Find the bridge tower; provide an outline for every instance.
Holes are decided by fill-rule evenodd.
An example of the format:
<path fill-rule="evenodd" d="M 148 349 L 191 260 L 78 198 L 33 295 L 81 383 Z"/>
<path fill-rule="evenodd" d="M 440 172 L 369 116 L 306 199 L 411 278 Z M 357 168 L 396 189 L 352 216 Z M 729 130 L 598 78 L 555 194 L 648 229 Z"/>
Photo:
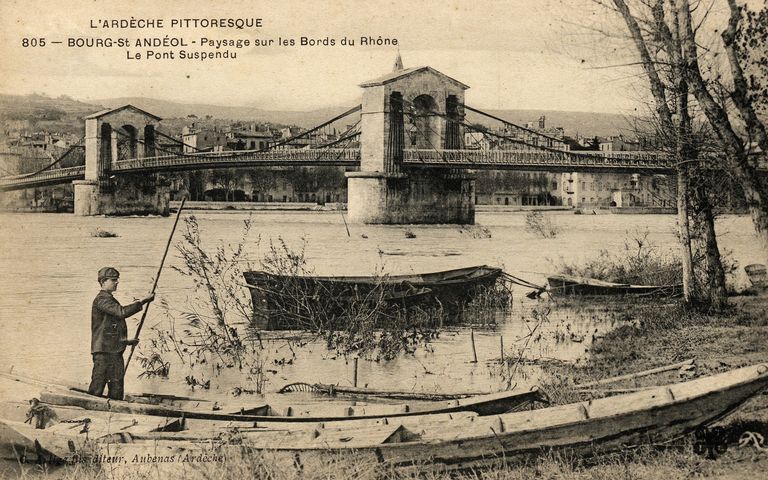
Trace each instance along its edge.
<path fill-rule="evenodd" d="M 118 108 L 104 110 L 85 117 L 86 134 L 85 139 L 85 180 L 74 181 L 74 214 L 82 216 L 112 214 L 154 214 L 167 215 L 169 211 L 170 190 L 167 184 L 156 179 L 156 174 L 122 174 L 118 176 L 111 174 L 115 162 L 122 160 L 155 156 L 155 134 L 160 118 L 131 105 L 126 105 Z"/>
<path fill-rule="evenodd" d="M 353 222 L 375 224 L 444 223 L 474 224 L 474 177 L 466 172 L 448 168 L 420 169 L 403 165 L 404 151 L 461 149 L 463 144 L 459 122 L 463 121 L 464 93 L 468 86 L 428 66 L 405 69 L 396 61 L 394 72 L 362 84 L 363 92 L 361 119 L 361 161 L 360 172 L 347 172 L 349 217 Z"/>

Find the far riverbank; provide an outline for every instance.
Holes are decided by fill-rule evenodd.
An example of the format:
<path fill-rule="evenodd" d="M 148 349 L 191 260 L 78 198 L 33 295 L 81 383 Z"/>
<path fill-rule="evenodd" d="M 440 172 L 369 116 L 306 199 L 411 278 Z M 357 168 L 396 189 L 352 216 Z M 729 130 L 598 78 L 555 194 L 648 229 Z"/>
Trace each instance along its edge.
<path fill-rule="evenodd" d="M 233 202 L 211 201 L 186 201 L 185 210 L 219 211 L 347 211 L 346 203 L 337 202 L 322 204 L 318 204 L 314 202 Z M 539 205 L 533 206 L 479 204 L 475 206 L 476 212 L 486 213 L 507 212 L 547 211 L 556 212 L 567 212 L 589 214 L 675 214 L 674 209 L 654 207 L 646 207 L 604 208 L 592 207 L 576 208 L 568 206 L 554 205 Z M 170 208 L 175 211 L 181 203 L 180 201 L 170 201 Z"/>

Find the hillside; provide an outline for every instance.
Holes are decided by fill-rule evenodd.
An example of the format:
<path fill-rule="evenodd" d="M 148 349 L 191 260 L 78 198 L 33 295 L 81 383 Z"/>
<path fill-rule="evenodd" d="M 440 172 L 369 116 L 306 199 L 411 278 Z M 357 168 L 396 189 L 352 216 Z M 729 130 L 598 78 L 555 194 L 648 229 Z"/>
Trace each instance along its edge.
<path fill-rule="evenodd" d="M 24 95 L 26 96 L 0 94 L 0 121 L 4 126 L 4 130 L 43 130 L 82 135 L 84 131 L 83 117 L 102 108 L 102 106 L 81 102 L 66 96 L 62 96 L 54 98 L 43 95 Z"/>
<path fill-rule="evenodd" d="M 221 119 L 242 120 L 302 126 L 306 128 L 315 126 L 347 110 L 349 106 L 332 107 L 302 112 L 294 111 L 265 110 L 253 107 L 239 107 L 204 104 L 187 104 L 142 97 L 126 97 L 107 99 L 86 103 L 64 96 L 54 98 L 42 95 L 0 95 L 0 119 L 8 129 L 30 128 L 83 134 L 82 117 L 106 107 L 117 107 L 128 103 L 167 119 L 178 118 L 183 119 L 189 115 L 195 115 L 202 118 L 208 115 Z M 625 116 L 617 114 L 540 110 L 489 110 L 485 112 L 515 123 L 520 124 L 538 120 L 539 116 L 545 115 L 547 126 L 559 126 L 564 128 L 567 135 L 604 136 L 631 131 L 630 122 Z M 471 123 L 480 122 L 490 125 L 489 121 L 472 112 L 468 112 L 466 120 Z M 347 120 L 339 123 L 352 123 Z"/>
<path fill-rule="evenodd" d="M 192 114 L 202 117 L 208 115 L 218 118 L 241 120 L 266 121 L 282 124 L 292 124 L 307 128 L 317 125 L 347 110 L 350 106 L 341 106 L 303 112 L 264 110 L 253 107 L 239 107 L 202 104 L 186 104 L 140 97 L 124 97 L 120 98 L 97 100 L 101 104 L 111 108 L 129 103 L 165 118 L 182 117 Z M 623 115 L 601 113 L 537 110 L 485 110 L 486 112 L 512 122 L 519 124 L 537 120 L 541 114 L 546 116 L 548 126 L 562 126 L 568 135 L 580 134 L 606 136 L 618 133 L 629 128 L 629 122 Z M 467 122 L 481 122 L 481 116 L 468 111 Z"/>

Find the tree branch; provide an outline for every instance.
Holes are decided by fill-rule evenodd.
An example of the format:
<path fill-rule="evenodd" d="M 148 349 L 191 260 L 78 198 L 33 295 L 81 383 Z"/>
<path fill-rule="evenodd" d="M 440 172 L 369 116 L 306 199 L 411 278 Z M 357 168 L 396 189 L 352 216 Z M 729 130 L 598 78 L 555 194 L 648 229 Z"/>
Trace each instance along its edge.
<path fill-rule="evenodd" d="M 736 43 L 736 38 L 741 18 L 741 9 L 734 0 L 727 0 L 730 11 L 730 17 L 727 27 L 721 36 L 724 44 L 734 84 L 730 96 L 746 124 L 750 136 L 754 138 L 764 153 L 768 151 L 768 138 L 764 124 L 761 122 L 747 96 L 749 88 L 739 61 Z"/>
<path fill-rule="evenodd" d="M 667 101 L 664 84 L 659 76 L 652 59 L 648 50 L 647 45 L 636 20 L 632 15 L 624 0 L 613 0 L 613 1 L 626 23 L 641 58 L 642 64 L 649 80 L 652 94 L 655 100 L 656 110 L 662 123 L 663 127 L 669 131 L 673 131 L 673 125 L 671 121 L 672 116 Z"/>

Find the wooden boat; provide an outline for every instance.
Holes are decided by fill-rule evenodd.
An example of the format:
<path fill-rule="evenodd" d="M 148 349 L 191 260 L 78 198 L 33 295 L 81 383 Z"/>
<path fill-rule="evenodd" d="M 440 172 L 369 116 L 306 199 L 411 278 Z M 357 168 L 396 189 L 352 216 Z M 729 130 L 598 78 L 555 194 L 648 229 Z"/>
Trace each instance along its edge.
<path fill-rule="evenodd" d="M 315 317 L 320 314 L 329 319 L 341 318 L 358 308 L 379 303 L 408 307 L 416 305 L 424 306 L 439 305 L 450 313 L 457 312 L 482 289 L 492 287 L 503 272 L 500 268 L 482 265 L 443 271 L 419 274 L 372 276 L 300 276 L 278 275 L 260 271 L 245 271 L 244 276 L 252 297 L 255 321 L 265 329 L 295 328 L 296 317 Z"/>
<path fill-rule="evenodd" d="M 91 395 L 78 388 L 35 380 L 37 384 L 43 386 L 39 399 L 42 403 L 51 406 L 77 407 L 91 411 L 191 419 L 227 421 L 307 423 L 311 422 L 344 421 L 352 419 L 366 419 L 382 417 L 397 417 L 466 411 L 483 415 L 500 413 L 530 407 L 536 402 L 547 403 L 547 397 L 537 389 L 524 392 L 506 391 L 444 401 L 389 404 L 361 402 L 344 403 L 316 402 L 297 404 L 220 405 L 214 401 L 169 395 L 142 394 L 126 396 L 125 400 L 112 400 Z M 2 373 L 4 377 L 15 377 L 21 382 L 22 376 Z"/>
<path fill-rule="evenodd" d="M 58 388 L 52 388 L 40 393 L 40 401 L 48 405 L 61 406 L 75 406 L 88 410 L 170 417 L 181 417 L 207 420 L 265 422 L 275 421 L 286 422 L 321 422 L 386 417 L 395 417 L 467 411 L 485 415 L 501 413 L 520 408 L 528 408 L 535 402 L 546 402 L 546 397 L 536 389 L 526 392 L 501 392 L 466 398 L 447 401 L 404 404 L 392 404 L 370 403 L 361 404 L 314 402 L 308 404 L 278 405 L 266 404 L 248 407 L 236 407 L 219 406 L 213 402 L 174 401 L 151 404 L 133 401 L 118 401 L 89 395 L 86 393 Z"/>
<path fill-rule="evenodd" d="M 596 279 L 563 275 L 552 275 L 548 277 L 549 291 L 555 294 L 588 295 L 627 295 L 650 296 L 678 296 L 682 294 L 682 284 L 668 285 L 637 285 L 608 282 Z"/>
<path fill-rule="evenodd" d="M 126 458 L 148 453 L 165 458 L 181 459 L 185 455 L 216 455 L 227 459 L 259 452 L 294 468 L 308 469 L 344 455 L 353 455 L 357 464 L 368 461 L 387 469 L 419 470 L 423 465 L 430 469 L 461 469 L 481 467 L 533 456 L 552 450 L 564 450 L 577 455 L 592 455 L 634 446 L 667 442 L 721 419 L 748 399 L 768 386 L 768 364 L 760 364 L 682 383 L 650 388 L 638 392 L 537 410 L 488 416 L 435 417 L 430 416 L 399 419 L 381 418 L 375 425 L 350 427 L 341 422 L 297 430 L 247 428 L 238 430 L 236 442 L 226 442 L 220 447 L 211 449 L 214 440 L 221 442 L 226 436 L 209 432 L 173 432 L 123 433 L 101 436 L 96 443 L 114 455 Z M 4 428 L 9 429 L 28 443 L 36 439 L 42 450 L 61 449 L 62 442 L 47 438 L 47 432 L 7 423 Z"/>

